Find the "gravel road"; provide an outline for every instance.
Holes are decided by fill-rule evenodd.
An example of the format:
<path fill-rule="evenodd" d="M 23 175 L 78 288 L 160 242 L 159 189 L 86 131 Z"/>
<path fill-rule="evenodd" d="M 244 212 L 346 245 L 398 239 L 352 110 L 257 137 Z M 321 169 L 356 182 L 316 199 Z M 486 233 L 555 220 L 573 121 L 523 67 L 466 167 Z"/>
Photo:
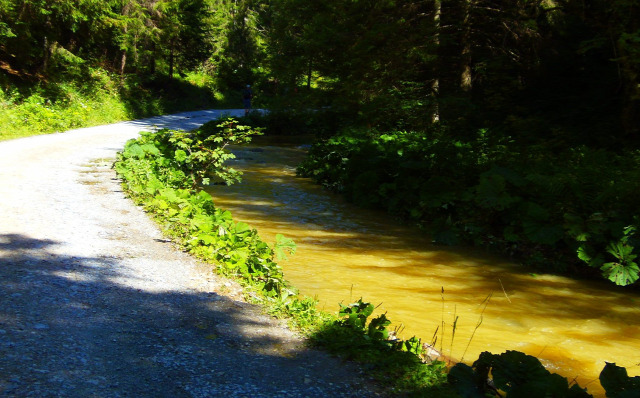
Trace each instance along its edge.
<path fill-rule="evenodd" d="M 131 138 L 156 126 L 189 129 L 220 116 L 220 110 L 199 111 L 0 142 L 0 397 L 363 397 L 380 395 L 357 368 L 317 351 L 304 348 L 304 342 L 280 322 L 262 314 L 259 309 L 242 301 L 238 286 L 209 272 L 206 267 L 166 241 L 149 217 L 125 197 L 111 167 L 116 152 Z M 238 116 L 241 110 L 223 112 Z"/>

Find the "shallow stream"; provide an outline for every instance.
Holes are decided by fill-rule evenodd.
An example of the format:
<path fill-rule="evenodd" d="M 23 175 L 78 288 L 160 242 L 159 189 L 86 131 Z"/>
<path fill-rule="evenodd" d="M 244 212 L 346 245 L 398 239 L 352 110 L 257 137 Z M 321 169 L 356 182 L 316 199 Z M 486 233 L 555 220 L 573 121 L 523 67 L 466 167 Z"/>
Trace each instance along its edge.
<path fill-rule="evenodd" d="M 249 223 L 270 243 L 275 242 L 275 234 L 280 233 L 296 241 L 297 253 L 281 263 L 286 277 L 304 294 L 319 299 L 321 308 L 335 312 L 339 302 L 349 303 L 360 298 L 373 303 L 397 326 L 402 326 L 401 337 L 405 339 L 415 335 L 430 343 L 437 327 L 444 322 L 445 327 L 438 330 L 436 348 L 449 357 L 471 363 L 484 351 L 499 353 L 509 350 L 519 350 L 539 358 L 548 369 L 577 382 L 596 396 L 603 396 L 597 377 L 607 361 L 626 367 L 630 375 L 640 375 L 640 294 L 622 290 L 605 283 L 584 282 L 558 276 L 536 274 L 507 260 L 474 250 L 433 245 L 419 230 L 378 212 L 361 209 L 324 190 L 309 180 L 295 176 L 295 167 L 306 154 L 302 145 L 261 136 L 249 146 L 233 149 L 236 156 L 233 167 L 244 172 L 243 182 L 232 186 L 211 186 L 209 191 L 218 206 L 230 210 L 236 220 Z M 452 325 L 458 318 L 455 336 Z"/>

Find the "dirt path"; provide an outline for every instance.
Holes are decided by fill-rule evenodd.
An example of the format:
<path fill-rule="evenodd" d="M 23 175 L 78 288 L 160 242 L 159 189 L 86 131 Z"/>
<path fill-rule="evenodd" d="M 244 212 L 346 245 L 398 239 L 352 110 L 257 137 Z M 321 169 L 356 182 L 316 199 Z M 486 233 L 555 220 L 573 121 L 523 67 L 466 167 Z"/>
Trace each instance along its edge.
<path fill-rule="evenodd" d="M 152 129 L 154 125 L 189 129 L 220 115 L 220 111 L 200 111 L 9 141 L 0 143 L 0 396 L 22 397 L 348 397 L 377 395 L 357 369 L 316 351 L 304 349 L 302 340 L 279 323 L 241 300 L 236 286 L 207 272 L 204 266 L 166 242 L 147 215 L 125 198 L 110 166 L 117 151 L 140 131 Z"/>

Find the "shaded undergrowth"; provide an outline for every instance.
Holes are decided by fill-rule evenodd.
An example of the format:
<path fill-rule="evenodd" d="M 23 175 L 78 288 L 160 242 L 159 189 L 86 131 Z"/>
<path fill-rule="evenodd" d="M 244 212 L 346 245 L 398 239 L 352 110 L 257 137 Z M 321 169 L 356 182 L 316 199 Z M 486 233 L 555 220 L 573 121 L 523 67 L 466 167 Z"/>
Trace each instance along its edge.
<path fill-rule="evenodd" d="M 602 276 L 618 285 L 633 285 L 640 278 L 640 269 L 636 260 L 640 243 L 636 232 L 640 218 L 636 207 L 640 177 L 637 166 L 638 150 L 613 151 L 586 147 L 556 148 L 551 145 L 522 145 L 493 131 L 482 130 L 470 139 L 455 139 L 451 129 L 434 129 L 427 132 L 379 132 L 368 129 L 350 129 L 313 145 L 307 159 L 297 168 L 300 175 L 311 178 L 330 189 L 341 193 L 349 200 L 361 206 L 379 208 L 417 224 L 437 243 L 453 245 L 466 244 L 484 247 L 516 258 L 526 264 L 548 272 L 566 273 L 578 278 Z"/>

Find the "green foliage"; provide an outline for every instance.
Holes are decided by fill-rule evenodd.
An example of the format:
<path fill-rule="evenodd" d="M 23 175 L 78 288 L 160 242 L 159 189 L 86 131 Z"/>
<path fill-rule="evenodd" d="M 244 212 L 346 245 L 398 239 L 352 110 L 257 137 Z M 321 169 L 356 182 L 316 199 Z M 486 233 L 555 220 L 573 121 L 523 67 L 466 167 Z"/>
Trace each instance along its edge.
<path fill-rule="evenodd" d="M 634 236 L 636 228 L 633 226 L 628 226 L 623 229 L 623 235 L 619 240 L 610 242 L 606 248 L 606 252 L 616 260 L 605 263 L 603 253 L 599 253 L 594 256 L 590 255 L 588 251 L 593 250 L 587 243 L 582 244 L 578 249 L 578 257 L 592 267 L 597 267 L 601 269 L 603 276 L 618 285 L 624 286 L 632 284 L 639 279 L 640 269 L 635 261 L 637 254 L 633 253 L 638 243 Z M 581 237 L 585 242 L 587 238 Z"/>
<path fill-rule="evenodd" d="M 293 295 L 294 291 L 283 278 L 281 269 L 274 260 L 276 252 L 258 237 L 257 231 L 245 223 L 233 221 L 230 213 L 216 208 L 210 196 L 201 190 L 202 184 L 208 183 L 208 175 L 214 175 L 226 184 L 238 181 L 240 177 L 238 172 L 224 165 L 225 161 L 234 156 L 224 150 L 228 144 L 248 142 L 257 131 L 237 124 L 234 119 L 223 119 L 206 124 L 192 132 L 162 130 L 155 133 L 143 133 L 139 139 L 129 141 L 119 155 L 114 167 L 124 181 L 124 185 L 133 198 L 141 203 L 163 223 L 166 232 L 191 252 L 218 265 L 220 272 L 228 275 L 241 276 L 269 297 L 283 299 Z M 279 254 L 295 251 L 295 244 L 289 239 L 279 236 L 276 247 Z"/>
<path fill-rule="evenodd" d="M 577 384 L 570 384 L 567 379 L 545 369 L 537 358 L 517 351 L 507 351 L 499 355 L 483 352 L 472 366 L 460 363 L 451 368 L 448 375 L 448 382 L 459 395 L 465 398 L 508 397 L 527 398 L 549 397 L 564 398 L 586 398 L 593 397 Z M 629 377 L 625 368 L 616 366 L 615 363 L 607 363 L 600 375 L 600 382 L 606 392 L 606 398 L 617 398 L 636 397 L 640 392 L 640 377 Z"/>
<path fill-rule="evenodd" d="M 619 285 L 629 285 L 638 280 L 639 270 L 635 261 L 639 245 L 634 232 L 640 218 L 636 207 L 637 193 L 640 189 L 640 173 L 635 165 L 639 156 L 635 151 L 622 154 L 582 147 L 551 154 L 545 147 L 521 147 L 509 139 L 485 130 L 479 131 L 474 140 L 459 141 L 447 136 L 447 130 L 434 130 L 427 134 L 416 132 L 398 132 L 381 134 L 375 131 L 352 129 L 313 145 L 306 160 L 297 168 L 300 175 L 310 177 L 328 188 L 342 193 L 350 200 L 360 205 L 380 208 L 415 222 L 431 234 L 436 242 L 448 244 L 468 243 L 483 246 L 515 256 L 532 265 L 553 271 L 571 271 L 590 276 L 598 268 L 604 277 Z M 591 266 L 577 271 L 581 260 Z"/>
<path fill-rule="evenodd" d="M 113 81 L 100 70 L 96 69 L 90 69 L 82 72 L 83 82 L 68 82 L 64 81 L 54 82 L 24 90 L 26 95 L 15 88 L 8 90 L 0 106 L 0 140 L 4 140 L 24 136 L 61 131 L 70 129 L 123 120 L 129 117 L 125 106 L 118 98 L 118 91 L 113 85 Z"/>
<path fill-rule="evenodd" d="M 606 392 L 607 398 L 628 398 L 637 397 L 640 393 L 640 376 L 629 377 L 625 368 L 617 366 L 615 363 L 607 363 L 601 373 L 599 379 Z"/>
<path fill-rule="evenodd" d="M 282 260 L 287 259 L 286 252 L 292 255 L 295 254 L 296 249 L 296 245 L 292 239 L 288 238 L 281 234 L 276 234 L 276 241 L 274 245 L 274 251 L 277 259 Z"/>
<path fill-rule="evenodd" d="M 525 354 L 517 351 L 508 351 L 499 355 L 483 352 L 475 363 L 471 366 L 460 363 L 454 366 L 450 371 L 448 377 L 449 382 L 460 396 L 467 398 L 484 398 L 488 396 L 500 396 L 524 398 L 548 397 L 585 398 L 592 397 L 586 391 L 575 384 L 570 387 L 567 379 L 546 370 L 537 358 Z M 501 396 L 500 391 L 507 394 Z"/>
<path fill-rule="evenodd" d="M 340 304 L 339 318 L 344 318 L 342 322 L 346 326 L 353 328 L 357 330 L 364 331 L 367 320 L 374 310 L 374 304 L 363 302 L 361 298 L 358 302 L 347 305 Z"/>
<path fill-rule="evenodd" d="M 317 300 L 307 297 L 298 297 L 292 294 L 283 294 L 279 297 L 275 298 L 270 303 L 268 313 L 274 316 L 282 318 L 288 318 L 290 324 L 297 330 L 307 335 L 315 333 L 319 327 L 330 320 L 332 316 L 326 312 L 320 311 L 317 307 Z"/>
<path fill-rule="evenodd" d="M 406 341 L 390 338 L 391 332 L 387 329 L 391 322 L 382 314 L 369 320 L 375 308 L 372 304 L 359 299 L 358 301 L 347 305 L 341 304 L 337 319 L 329 319 L 310 336 L 314 343 L 329 351 L 340 355 L 348 359 L 364 363 L 376 378 L 407 394 L 419 394 L 441 388 L 446 379 L 447 368 L 445 362 L 437 361 L 423 362 L 424 350 L 420 340 L 414 337 Z"/>

